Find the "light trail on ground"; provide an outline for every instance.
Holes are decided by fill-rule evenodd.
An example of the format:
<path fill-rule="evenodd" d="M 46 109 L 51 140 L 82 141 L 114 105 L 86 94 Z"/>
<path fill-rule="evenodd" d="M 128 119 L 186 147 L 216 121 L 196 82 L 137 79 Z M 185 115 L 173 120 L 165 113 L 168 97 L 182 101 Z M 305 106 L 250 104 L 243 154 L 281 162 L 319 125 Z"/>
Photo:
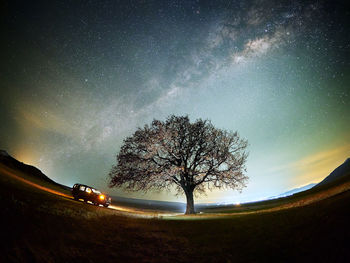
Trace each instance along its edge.
<path fill-rule="evenodd" d="M 73 197 L 63 193 L 49 188 L 38 184 L 28 180 L 15 174 L 14 173 L 9 171 L 5 169 L 2 169 L 2 173 L 3 172 L 7 175 L 29 185 L 47 192 L 67 198 L 73 199 Z"/>
<path fill-rule="evenodd" d="M 61 192 L 41 185 L 24 178 L 7 169 L 3 167 L 0 167 L 2 173 L 15 179 L 21 182 L 46 192 L 66 198 L 74 200 L 74 198 L 70 195 Z M 115 210 L 121 212 L 125 215 L 128 216 L 144 218 L 158 218 L 162 216 L 163 215 L 162 213 L 150 212 L 145 211 L 141 210 L 113 205 L 110 205 L 107 209 Z M 167 216 L 172 216 L 168 212 Z M 179 215 L 176 213 L 174 213 L 174 215 Z"/>

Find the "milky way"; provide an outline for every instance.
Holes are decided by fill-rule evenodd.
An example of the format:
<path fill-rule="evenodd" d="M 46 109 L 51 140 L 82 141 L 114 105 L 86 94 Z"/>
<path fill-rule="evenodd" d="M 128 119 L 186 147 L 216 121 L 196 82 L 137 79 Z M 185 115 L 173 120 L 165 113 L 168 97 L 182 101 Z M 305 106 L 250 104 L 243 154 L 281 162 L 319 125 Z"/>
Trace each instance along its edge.
<path fill-rule="evenodd" d="M 237 131 L 250 142 L 247 174 L 251 179 L 241 195 L 231 191 L 213 192 L 198 200 L 203 202 L 222 201 L 232 202 L 257 199 L 274 195 L 291 188 L 320 180 L 350 155 L 349 43 L 349 12 L 343 1 L 262 1 L 48 1 L 31 3 L 12 1 L 1 8 L 5 22 L 2 31 L 1 53 L 0 146 L 22 161 L 35 165 L 56 181 L 69 185 L 80 182 L 107 190 L 107 174 L 125 137 L 154 118 L 165 119 L 169 114 L 189 115 L 192 120 L 199 118 L 209 119 L 219 128 Z M 119 189 L 107 191 L 126 196 L 167 200 L 175 200 L 171 193 L 125 193 Z"/>

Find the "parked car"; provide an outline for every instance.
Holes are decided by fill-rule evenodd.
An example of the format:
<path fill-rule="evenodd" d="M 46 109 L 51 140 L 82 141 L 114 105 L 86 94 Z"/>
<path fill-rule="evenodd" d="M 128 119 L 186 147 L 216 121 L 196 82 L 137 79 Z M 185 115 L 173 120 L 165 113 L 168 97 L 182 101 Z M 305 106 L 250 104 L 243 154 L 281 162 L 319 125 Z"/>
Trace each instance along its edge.
<path fill-rule="evenodd" d="M 98 205 L 103 205 L 104 207 L 108 207 L 111 203 L 111 197 L 94 188 L 93 187 L 81 184 L 74 184 L 72 191 L 72 194 L 75 200 L 77 200 L 81 199 L 85 202 L 91 201 L 94 205 L 100 206 Z"/>

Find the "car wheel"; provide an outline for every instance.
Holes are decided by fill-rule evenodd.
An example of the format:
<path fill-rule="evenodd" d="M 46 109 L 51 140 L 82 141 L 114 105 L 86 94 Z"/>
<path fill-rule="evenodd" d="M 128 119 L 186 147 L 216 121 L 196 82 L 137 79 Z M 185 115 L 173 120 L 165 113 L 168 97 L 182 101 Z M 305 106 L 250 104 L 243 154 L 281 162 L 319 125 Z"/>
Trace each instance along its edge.
<path fill-rule="evenodd" d="M 102 205 L 107 208 L 109 205 L 107 204 Z"/>

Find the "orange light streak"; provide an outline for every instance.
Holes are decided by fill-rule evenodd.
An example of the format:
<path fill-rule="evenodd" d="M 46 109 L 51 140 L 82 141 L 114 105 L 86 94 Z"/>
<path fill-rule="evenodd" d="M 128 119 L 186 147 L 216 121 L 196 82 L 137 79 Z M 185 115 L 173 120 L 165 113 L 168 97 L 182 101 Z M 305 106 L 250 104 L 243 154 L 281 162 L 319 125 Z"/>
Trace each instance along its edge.
<path fill-rule="evenodd" d="M 49 188 L 35 183 L 21 177 L 16 175 L 13 173 L 4 169 L 2 169 L 3 172 L 9 176 L 10 176 L 18 180 L 34 187 L 50 193 L 58 195 L 63 197 L 72 199 L 72 196 L 68 195 L 63 193 Z"/>

